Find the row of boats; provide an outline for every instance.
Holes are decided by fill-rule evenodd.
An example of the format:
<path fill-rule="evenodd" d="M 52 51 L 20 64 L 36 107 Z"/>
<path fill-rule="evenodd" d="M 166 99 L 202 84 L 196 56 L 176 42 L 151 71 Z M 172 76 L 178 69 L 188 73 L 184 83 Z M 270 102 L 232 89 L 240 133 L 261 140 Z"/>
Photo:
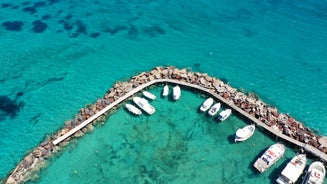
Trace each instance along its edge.
<path fill-rule="evenodd" d="M 141 97 L 133 97 L 133 101 L 137 106 L 137 107 L 131 104 L 126 104 L 125 107 L 132 113 L 136 115 L 141 115 L 142 113 L 141 109 L 142 110 L 144 111 L 148 114 L 151 115 L 156 111 L 154 107 L 151 105 L 147 99 L 151 100 L 155 100 L 156 98 L 157 97 L 153 94 L 147 91 L 143 91 L 142 93 L 145 98 Z M 174 100 L 179 100 L 179 99 L 181 95 L 181 90 L 179 86 L 177 84 L 174 88 L 173 86 L 173 92 L 172 96 Z M 163 97 L 164 97 L 168 96 L 169 92 L 169 86 L 167 85 L 165 85 L 162 92 Z"/>
<path fill-rule="evenodd" d="M 305 154 L 298 154 L 292 158 L 286 166 L 282 171 L 279 176 L 276 180 L 277 183 L 282 184 L 294 184 L 299 178 L 303 172 L 306 166 L 307 159 Z M 274 164 L 284 155 L 285 151 L 285 146 L 280 143 L 276 143 L 268 148 L 255 162 L 253 166 L 261 173 L 265 171 Z M 326 173 L 325 168 L 322 162 L 316 161 L 311 163 L 308 169 L 302 182 L 302 184 L 322 184 Z M 236 142 L 245 141 L 253 135 L 255 131 L 255 125 L 247 125 L 246 127 L 240 128 L 236 131 L 234 141 Z M 213 116 L 218 113 L 221 106 L 219 102 L 214 104 L 214 100 L 211 98 L 207 98 L 200 107 L 200 111 L 205 112 L 208 110 L 208 115 Z M 221 122 L 226 119 L 231 115 L 231 109 L 227 109 L 220 112 L 218 118 Z"/>
<path fill-rule="evenodd" d="M 282 184 L 294 184 L 299 178 L 303 172 L 306 166 L 307 159 L 305 154 L 298 154 L 292 158 L 286 166 L 282 171 L 276 181 L 277 183 Z M 272 145 L 257 159 L 253 165 L 260 173 L 264 172 L 274 164 L 284 155 L 285 151 L 285 147 L 282 143 L 277 143 Z M 138 115 L 142 114 L 142 110 L 150 115 L 155 112 L 155 108 L 151 105 L 147 99 L 151 100 L 155 100 L 156 96 L 146 91 L 142 91 L 142 95 L 148 99 L 141 97 L 133 97 L 133 101 L 138 107 L 131 104 L 126 104 L 125 106 L 128 110 L 134 114 Z M 302 182 L 302 184 L 321 184 L 323 183 L 326 172 L 325 168 L 322 162 L 316 161 L 311 163 L 308 169 Z M 217 114 L 221 108 L 221 104 L 218 102 L 213 105 L 214 101 L 212 98 L 207 98 L 200 107 L 200 111 L 204 112 L 208 111 L 208 116 L 213 116 Z M 238 129 L 235 134 L 235 142 L 245 141 L 253 135 L 255 131 L 255 125 L 249 125 Z M 231 114 L 231 109 L 225 109 L 220 112 L 218 116 L 218 121 L 223 121 L 227 119 Z M 177 101 L 181 95 L 181 91 L 178 85 L 173 88 L 172 98 Z M 169 95 L 169 89 L 168 85 L 165 85 L 162 92 L 162 96 L 165 97 Z"/>
<path fill-rule="evenodd" d="M 218 102 L 214 104 L 214 102 L 213 98 L 210 97 L 205 100 L 200 107 L 200 111 L 205 112 L 208 110 L 208 114 L 209 116 L 213 116 L 217 114 L 221 107 L 221 104 Z M 237 130 L 235 134 L 235 142 L 245 141 L 253 135 L 255 130 L 255 125 L 249 125 L 247 126 L 246 126 Z M 219 113 L 218 118 L 219 121 L 223 121 L 227 119 L 231 114 L 231 109 L 225 109 Z"/>
<path fill-rule="evenodd" d="M 218 102 L 213 105 L 214 101 L 211 97 L 204 101 L 200 107 L 200 111 L 205 112 L 208 110 L 208 115 L 213 116 L 217 114 L 221 107 L 221 104 Z M 219 121 L 223 121 L 227 119 L 231 114 L 231 109 L 225 109 L 219 113 L 218 118 Z"/>
<path fill-rule="evenodd" d="M 279 176 L 276 180 L 277 183 L 282 184 L 294 184 L 299 178 L 303 172 L 306 166 L 307 159 L 305 154 L 298 154 L 291 159 L 286 166 L 282 171 Z M 265 171 L 274 164 L 284 155 L 285 151 L 285 146 L 280 143 L 276 143 L 268 148 L 255 162 L 253 166 L 261 173 Z M 326 172 L 325 168 L 322 162 L 316 161 L 311 163 L 308 169 L 302 182 L 302 184 L 322 184 L 325 176 Z"/>

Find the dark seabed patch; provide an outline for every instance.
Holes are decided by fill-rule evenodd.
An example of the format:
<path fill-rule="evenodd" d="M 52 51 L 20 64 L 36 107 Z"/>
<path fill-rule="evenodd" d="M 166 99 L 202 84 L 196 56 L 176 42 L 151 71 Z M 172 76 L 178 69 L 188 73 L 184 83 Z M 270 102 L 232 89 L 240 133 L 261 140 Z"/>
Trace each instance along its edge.
<path fill-rule="evenodd" d="M 133 25 L 132 24 L 128 30 L 128 38 L 131 39 L 137 39 L 138 35 L 138 31 L 136 27 Z"/>
<path fill-rule="evenodd" d="M 30 5 L 32 3 L 28 1 L 22 3 L 23 6 Z"/>
<path fill-rule="evenodd" d="M 11 6 L 11 4 L 9 3 L 2 3 L 1 6 L 3 8 L 7 8 Z"/>
<path fill-rule="evenodd" d="M 51 82 L 56 82 L 64 80 L 64 77 L 52 77 L 54 78 L 50 78 L 47 80 L 49 84 Z"/>
<path fill-rule="evenodd" d="M 255 36 L 256 34 L 257 36 L 257 32 L 253 30 L 249 29 L 244 29 L 243 32 L 243 36 L 249 38 L 251 38 Z"/>
<path fill-rule="evenodd" d="M 1 24 L 7 29 L 5 30 L 14 31 L 20 31 L 22 30 L 23 22 L 21 21 L 6 21 Z"/>
<path fill-rule="evenodd" d="M 20 97 L 24 95 L 24 92 L 21 91 L 17 93 L 16 96 L 16 97 Z"/>
<path fill-rule="evenodd" d="M 52 5 L 56 3 L 60 2 L 60 0 L 48 0 L 46 1 L 50 4 L 48 5 Z"/>
<path fill-rule="evenodd" d="M 108 32 L 112 35 L 116 35 L 115 34 L 120 32 L 121 31 L 125 30 L 128 28 L 125 26 L 116 26 L 112 28 L 110 27 L 104 28 L 103 32 L 104 30 L 104 32 Z"/>
<path fill-rule="evenodd" d="M 6 119 L 4 118 L 9 117 L 13 118 L 17 115 L 20 110 L 24 105 L 24 102 L 17 102 L 17 98 L 14 100 L 11 99 L 7 96 L 0 96 L 0 121 Z"/>
<path fill-rule="evenodd" d="M 49 15 L 44 15 L 44 17 L 43 15 L 41 19 L 43 20 L 47 20 L 51 18 L 51 16 Z"/>
<path fill-rule="evenodd" d="M 11 9 L 18 9 L 20 7 L 17 5 L 13 6 L 12 5 Z"/>
<path fill-rule="evenodd" d="M 40 1 L 35 3 L 34 2 L 34 7 L 38 8 L 39 7 L 45 7 L 46 6 L 46 2 L 44 1 Z"/>
<path fill-rule="evenodd" d="M 33 21 L 33 26 L 32 30 L 36 33 L 40 33 L 44 32 L 47 28 L 48 27 L 47 24 L 39 20 Z"/>
<path fill-rule="evenodd" d="M 33 6 L 29 6 L 31 7 L 26 7 L 21 10 L 24 12 L 26 12 L 31 14 L 35 14 L 37 11 L 37 9 Z"/>
<path fill-rule="evenodd" d="M 43 113 L 38 113 L 38 114 L 32 117 L 29 122 L 35 124 L 40 120 L 38 119 L 42 114 Z"/>
<path fill-rule="evenodd" d="M 63 18 L 69 20 L 72 19 L 72 14 L 68 14 L 68 15 Z"/>
<path fill-rule="evenodd" d="M 97 33 L 91 33 L 89 36 L 93 38 L 98 38 L 96 37 L 100 36 L 100 33 L 96 32 Z"/>
<path fill-rule="evenodd" d="M 76 32 L 80 34 L 87 34 L 86 26 L 84 22 L 80 20 L 78 20 L 74 23 L 76 23 L 77 28 Z"/>
<path fill-rule="evenodd" d="M 151 27 L 147 27 L 143 28 L 143 33 L 150 37 L 154 37 L 156 36 L 165 34 L 165 31 L 161 28 L 158 26 L 149 26 Z"/>

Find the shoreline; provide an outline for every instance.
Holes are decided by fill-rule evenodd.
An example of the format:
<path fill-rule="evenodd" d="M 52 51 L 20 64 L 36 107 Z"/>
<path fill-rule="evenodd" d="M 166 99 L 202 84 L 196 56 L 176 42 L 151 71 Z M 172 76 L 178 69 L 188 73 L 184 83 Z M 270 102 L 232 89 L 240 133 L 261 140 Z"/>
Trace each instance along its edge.
<path fill-rule="evenodd" d="M 143 72 L 138 75 L 131 77 L 127 82 L 118 82 L 105 93 L 104 97 L 99 99 L 93 104 L 80 109 L 73 119 L 65 122 L 65 125 L 51 136 L 49 136 L 23 159 L 12 172 L 10 172 L 4 182 L 9 184 L 14 183 L 21 183 L 30 180 L 40 168 L 44 167 L 47 160 L 55 155 L 59 152 L 75 138 L 82 137 L 85 133 L 93 131 L 95 125 L 99 122 L 103 122 L 111 111 L 117 108 L 115 107 L 122 102 L 148 86 L 166 82 L 171 83 L 176 83 L 200 90 L 208 93 L 224 103 L 259 126 L 276 135 L 300 147 L 323 160 L 327 162 L 327 155 L 326 138 L 315 134 L 308 128 L 291 116 L 278 112 L 277 108 L 268 105 L 253 95 L 248 95 L 230 86 L 217 78 L 209 76 L 205 73 L 193 72 L 169 66 L 170 67 L 157 67 L 148 72 Z"/>

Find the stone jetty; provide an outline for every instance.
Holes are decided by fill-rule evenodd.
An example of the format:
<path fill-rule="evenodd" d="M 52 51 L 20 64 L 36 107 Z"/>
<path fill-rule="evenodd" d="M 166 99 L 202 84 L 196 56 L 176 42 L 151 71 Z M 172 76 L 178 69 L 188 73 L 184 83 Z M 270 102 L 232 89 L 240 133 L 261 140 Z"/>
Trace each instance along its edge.
<path fill-rule="evenodd" d="M 157 67 L 148 72 L 143 72 L 138 75 L 134 76 L 129 80 L 125 82 L 119 82 L 113 85 L 105 94 L 103 98 L 98 99 L 95 103 L 80 109 L 72 120 L 67 120 L 62 128 L 56 132 L 50 135 L 25 157 L 9 175 L 5 181 L 6 184 L 22 183 L 34 178 L 38 177 L 37 173 L 41 168 L 46 166 L 48 159 L 60 151 L 72 140 L 83 136 L 85 133 L 93 131 L 95 125 L 99 123 L 104 123 L 107 116 L 116 109 L 116 106 L 136 93 L 148 86 L 160 83 L 170 83 L 177 84 L 200 90 L 211 95 L 227 105 L 244 117 L 249 119 L 258 126 L 283 139 L 302 148 L 313 155 L 325 162 L 327 161 L 327 138 L 315 134 L 308 128 L 294 118 L 286 114 L 278 112 L 276 108 L 265 103 L 259 99 L 256 95 L 244 93 L 216 78 L 203 73 L 189 71 L 186 69 L 180 69 L 170 66 L 166 67 Z"/>

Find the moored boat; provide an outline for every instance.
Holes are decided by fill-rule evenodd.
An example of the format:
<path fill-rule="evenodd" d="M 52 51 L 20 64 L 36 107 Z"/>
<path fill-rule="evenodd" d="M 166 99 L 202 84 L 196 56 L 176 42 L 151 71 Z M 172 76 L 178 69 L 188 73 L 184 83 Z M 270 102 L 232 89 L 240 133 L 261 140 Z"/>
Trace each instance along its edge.
<path fill-rule="evenodd" d="M 227 109 L 223 110 L 223 111 L 219 113 L 218 119 L 219 121 L 223 121 L 227 119 L 231 114 L 232 110 L 231 112 L 231 109 Z"/>
<path fill-rule="evenodd" d="M 174 100 L 178 100 L 180 98 L 181 94 L 181 90 L 179 86 L 178 85 L 174 87 L 173 90 L 173 98 Z"/>
<path fill-rule="evenodd" d="M 147 100 L 143 98 L 139 97 L 133 97 L 133 101 L 136 105 L 147 113 L 151 115 L 152 114 L 155 112 L 155 108 L 149 104 Z"/>
<path fill-rule="evenodd" d="M 217 113 L 219 110 L 221 106 L 221 104 L 219 103 L 214 104 L 209 110 L 208 113 L 210 116 L 214 116 L 216 113 L 217 115 Z"/>
<path fill-rule="evenodd" d="M 142 94 L 149 99 L 153 100 L 156 99 L 156 96 L 149 92 L 145 91 L 143 91 Z"/>
<path fill-rule="evenodd" d="M 316 161 L 312 163 L 311 163 L 307 172 L 303 180 L 302 184 L 322 184 L 324 180 L 326 173 L 325 167 L 324 166 L 322 162 Z"/>
<path fill-rule="evenodd" d="M 168 96 L 169 90 L 169 86 L 167 85 L 165 85 L 163 89 L 162 95 L 165 97 Z"/>
<path fill-rule="evenodd" d="M 280 143 L 276 143 L 269 147 L 255 162 L 253 166 L 261 173 L 265 171 L 271 166 L 275 163 L 284 155 L 285 151 L 285 147 L 284 145 Z"/>
<path fill-rule="evenodd" d="M 207 98 L 209 99 L 206 99 L 200 107 L 200 110 L 203 112 L 207 111 L 211 106 L 213 104 L 214 100 L 211 98 Z"/>
<path fill-rule="evenodd" d="M 304 154 L 301 154 L 294 156 L 291 160 L 286 166 L 281 173 L 277 179 L 276 182 L 280 184 L 294 184 L 298 179 L 302 173 L 306 165 L 306 160 L 307 162 L 306 155 Z"/>
<path fill-rule="evenodd" d="M 237 142 L 244 141 L 251 137 L 254 133 L 255 129 L 255 125 L 248 125 L 244 127 L 237 130 L 235 134 L 235 140 L 234 138 L 235 142 Z"/>
<path fill-rule="evenodd" d="M 142 113 L 142 111 L 133 105 L 131 104 L 126 104 L 125 107 L 132 113 L 136 115 L 141 115 Z"/>

